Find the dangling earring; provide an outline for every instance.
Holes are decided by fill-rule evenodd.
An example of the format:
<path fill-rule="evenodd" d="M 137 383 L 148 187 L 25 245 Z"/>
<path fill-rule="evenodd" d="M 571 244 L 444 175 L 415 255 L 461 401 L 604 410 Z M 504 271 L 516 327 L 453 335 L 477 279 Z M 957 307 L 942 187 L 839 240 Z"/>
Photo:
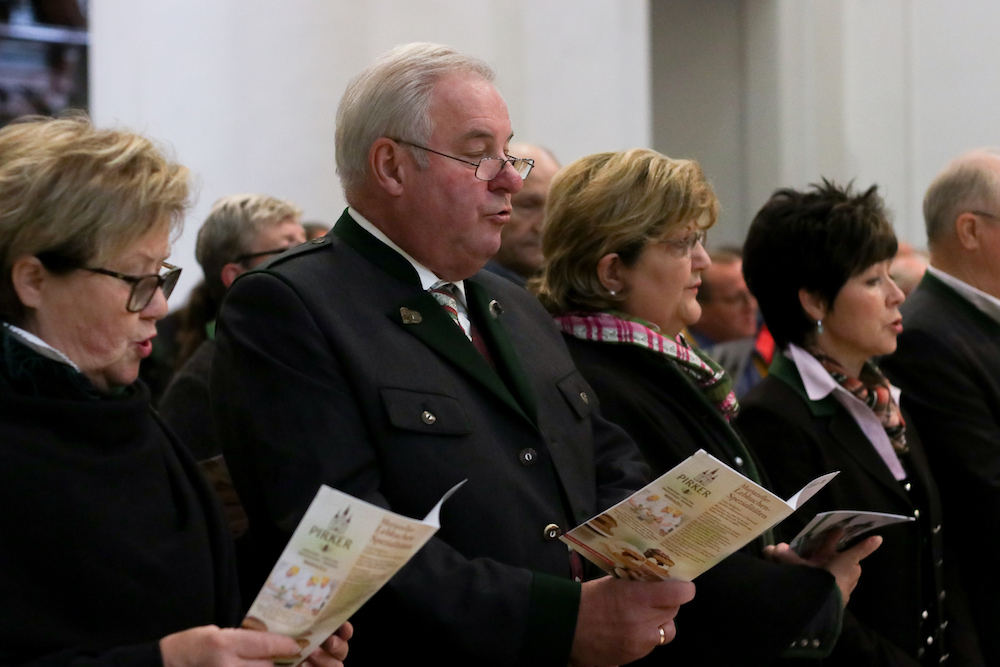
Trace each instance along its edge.
<path fill-rule="evenodd" d="M 821 319 L 816 321 L 816 325 L 817 333 L 818 334 L 820 335 L 824 333 L 824 329 L 823 324 Z"/>

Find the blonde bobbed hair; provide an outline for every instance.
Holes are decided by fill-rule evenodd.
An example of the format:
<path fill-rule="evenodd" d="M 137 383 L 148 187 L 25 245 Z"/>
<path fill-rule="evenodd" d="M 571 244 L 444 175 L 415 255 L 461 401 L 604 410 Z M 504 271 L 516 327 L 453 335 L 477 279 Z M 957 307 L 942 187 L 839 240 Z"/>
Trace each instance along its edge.
<path fill-rule="evenodd" d="M 59 258 L 60 264 L 69 267 L 102 265 L 155 229 L 165 228 L 177 233 L 189 204 L 189 169 L 167 159 L 154 142 L 130 131 L 98 129 L 82 113 L 57 119 L 33 116 L 0 129 L 0 320 L 16 324 L 26 314 L 12 283 L 12 266 L 18 258 L 42 254 Z"/>
<path fill-rule="evenodd" d="M 608 254 L 617 253 L 626 265 L 634 265 L 648 242 L 662 239 L 695 224 L 700 229 L 710 228 L 717 220 L 719 204 L 697 161 L 673 159 L 649 149 L 633 149 L 628 151 L 599 153 L 582 158 L 566 166 L 553 179 L 545 207 L 542 237 L 542 247 L 545 263 L 542 274 L 529 285 L 550 313 L 614 309 L 620 305 L 624 295 L 612 295 L 600 282 L 597 269 L 599 261 Z"/>

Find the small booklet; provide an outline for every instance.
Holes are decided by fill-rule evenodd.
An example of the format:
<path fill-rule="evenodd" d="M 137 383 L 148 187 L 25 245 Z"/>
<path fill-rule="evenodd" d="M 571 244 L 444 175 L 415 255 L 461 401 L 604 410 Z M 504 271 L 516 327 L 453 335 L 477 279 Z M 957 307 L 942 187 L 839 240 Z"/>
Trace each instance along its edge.
<path fill-rule="evenodd" d="M 621 578 L 650 581 L 673 579 L 690 581 L 739 549 L 791 514 L 839 473 L 832 472 L 813 480 L 786 502 L 704 451 L 699 451 L 625 500 L 563 535 L 560 539 L 609 574 Z"/>
<path fill-rule="evenodd" d="M 836 551 L 842 551 L 863 535 L 883 526 L 904 522 L 913 522 L 915 517 L 867 511 L 842 510 L 819 513 L 813 519 L 792 541 L 789 546 L 796 553 L 805 557 L 815 551 L 821 544 L 829 531 L 843 528 L 844 534 L 836 544 Z"/>
<path fill-rule="evenodd" d="M 440 529 L 439 514 L 443 504 L 465 481 L 448 490 L 423 521 L 408 518 L 322 485 L 293 534 L 242 623 L 243 628 L 280 633 L 294 638 L 300 646 L 300 653 L 274 662 L 278 665 L 298 665 L 347 620 L 399 570 Z"/>

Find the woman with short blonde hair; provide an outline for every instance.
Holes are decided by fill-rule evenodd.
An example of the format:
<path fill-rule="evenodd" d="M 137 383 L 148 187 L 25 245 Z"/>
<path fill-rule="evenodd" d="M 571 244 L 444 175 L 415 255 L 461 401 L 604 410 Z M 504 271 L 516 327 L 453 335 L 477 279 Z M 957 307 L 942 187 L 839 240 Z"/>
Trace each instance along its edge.
<path fill-rule="evenodd" d="M 591 155 L 568 165 L 554 178 L 546 207 L 542 244 L 547 265 L 534 285 L 541 300 L 553 314 L 577 366 L 599 401 L 602 414 L 630 433 L 657 477 L 702 448 L 758 483 L 764 478 L 753 456 L 729 422 L 739 410 L 728 376 L 714 361 L 689 345 L 680 332 L 700 316 L 697 294 L 701 272 L 711 264 L 702 244 L 718 213 L 719 203 L 696 161 L 672 159 L 649 149 Z M 763 665 L 783 655 L 819 658 L 829 651 L 839 628 L 842 598 L 845 603 L 857 578 L 856 563 L 872 546 L 869 542 L 838 556 L 826 554 L 811 567 L 789 567 L 765 561 L 762 543 L 752 543 L 698 578 L 698 596 L 682 609 L 678 621 L 684 629 L 672 643 L 657 650 L 657 661 L 722 665 Z M 662 531 L 674 529 L 663 520 Z"/>
<path fill-rule="evenodd" d="M 296 641 L 279 635 L 231 628 L 241 620 L 231 542 L 210 490 L 190 456 L 149 407 L 148 390 L 137 379 L 140 360 L 150 354 L 156 321 L 167 313 L 167 300 L 181 270 L 168 264 L 171 231 L 177 231 L 188 202 L 188 169 L 168 159 L 150 140 L 125 130 L 99 130 L 81 116 L 57 120 L 38 117 L 0 129 L 0 462 L 0 531 L 11 546 L 0 550 L 0 664 L 19 664 L 193 667 L 223 664 L 238 667 L 298 652 Z M 344 657 L 351 628 L 347 625 L 310 658 L 316 667 L 334 667 Z"/>

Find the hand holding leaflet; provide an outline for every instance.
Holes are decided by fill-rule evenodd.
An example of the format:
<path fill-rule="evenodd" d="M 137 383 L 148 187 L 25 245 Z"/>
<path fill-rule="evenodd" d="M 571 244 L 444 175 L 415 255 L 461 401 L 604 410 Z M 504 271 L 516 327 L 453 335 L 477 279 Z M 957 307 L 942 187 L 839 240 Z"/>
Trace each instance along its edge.
<path fill-rule="evenodd" d="M 441 506 L 465 481 L 448 490 L 422 522 L 399 515 L 326 486 L 321 486 L 242 623 L 243 628 L 281 633 L 295 639 L 301 651 L 275 664 L 294 666 L 302 662 L 391 578 L 440 528 L 439 517 Z"/>
<path fill-rule="evenodd" d="M 781 521 L 803 504 L 839 473 L 833 471 L 811 482 L 786 502 L 704 451 L 699 451 L 627 499 L 560 537 L 569 546 L 613 576 L 646 581 L 673 579 L 690 581 Z"/>

